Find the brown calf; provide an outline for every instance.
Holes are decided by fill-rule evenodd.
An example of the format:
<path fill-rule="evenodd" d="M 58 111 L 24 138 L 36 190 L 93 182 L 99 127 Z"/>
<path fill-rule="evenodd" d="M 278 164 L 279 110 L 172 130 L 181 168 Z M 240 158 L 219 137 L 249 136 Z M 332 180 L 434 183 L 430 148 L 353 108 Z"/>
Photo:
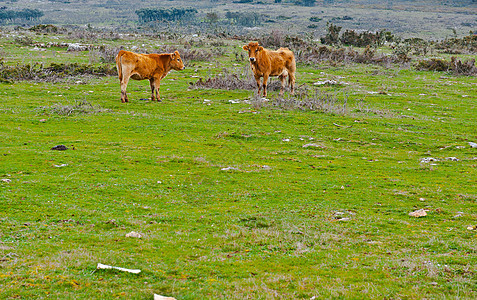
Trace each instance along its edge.
<path fill-rule="evenodd" d="M 170 54 L 139 54 L 127 51 L 121 50 L 116 57 L 116 61 L 121 90 L 121 102 L 129 102 L 126 92 L 128 82 L 130 78 L 137 80 L 149 79 L 152 94 L 150 99 L 153 101 L 161 101 L 159 93 L 160 80 L 166 76 L 171 69 L 178 70 L 183 70 L 185 67 L 178 51 Z"/>
<path fill-rule="evenodd" d="M 281 48 L 276 51 L 269 50 L 262 47 L 256 42 L 251 42 L 247 45 L 243 45 L 243 50 L 248 51 L 250 63 L 258 88 L 258 95 L 260 95 L 261 85 L 260 80 L 263 76 L 263 96 L 267 97 L 267 83 L 269 76 L 278 76 L 281 81 L 281 85 L 280 95 L 282 95 L 284 91 L 286 78 L 288 75 L 288 82 L 290 86 L 290 90 L 293 95 L 294 91 L 295 79 L 296 64 L 293 52 L 286 48 Z"/>

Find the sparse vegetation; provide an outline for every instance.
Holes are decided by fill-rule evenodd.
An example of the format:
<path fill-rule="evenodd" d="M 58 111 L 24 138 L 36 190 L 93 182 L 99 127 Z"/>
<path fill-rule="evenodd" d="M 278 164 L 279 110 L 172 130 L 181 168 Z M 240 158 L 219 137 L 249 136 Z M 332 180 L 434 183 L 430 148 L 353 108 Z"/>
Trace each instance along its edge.
<path fill-rule="evenodd" d="M 196 1 L 197 13 L 193 22 L 154 21 L 140 24 L 130 4 L 136 9 L 151 8 L 149 1 L 111 0 L 91 7 L 91 1 L 56 1 L 40 20 L 52 25 L 38 25 L 38 20 L 0 27 L 0 220 L 0 299 L 152 299 L 154 293 L 181 299 L 365 299 L 476 298 L 477 249 L 476 244 L 477 189 L 475 104 L 477 99 L 475 55 L 467 39 L 468 28 L 456 27 L 450 39 L 448 24 L 475 23 L 470 1 L 437 3 L 420 11 L 429 1 L 320 1 L 311 8 L 264 0 L 247 3 Z M 136 101 L 120 104 L 120 89 L 113 59 L 120 49 L 147 53 L 179 50 L 187 69 L 171 73 L 161 81 L 161 104 L 142 99 L 151 92 L 147 81 L 130 81 L 128 92 Z M 248 57 L 242 46 L 253 39 L 268 48 L 289 47 L 297 57 L 297 84 L 295 94 L 278 95 L 279 79 L 269 80 L 269 99 L 257 97 Z M 320 44 L 331 21 L 358 42 L 360 34 L 372 28 L 389 28 L 392 32 L 379 33 L 380 42 L 360 47 L 337 45 Z M 263 21 L 257 26 L 241 25 L 225 16 L 226 12 L 257 13 Z M 17 0 L 15 9 L 47 7 L 46 3 Z M 98 263 L 142 271 L 138 274 L 97 268 Z M 188 7 L 191 2 L 173 1 L 175 7 Z M 78 25 L 64 25 L 73 13 Z M 309 20 L 313 15 L 324 19 L 317 22 Z M 207 13 L 216 13 L 218 18 L 207 18 Z M 417 210 L 426 216 L 412 217 Z"/>
<path fill-rule="evenodd" d="M 195 14 L 197 14 L 197 9 L 193 8 L 162 8 L 160 9 L 142 9 L 136 10 L 136 14 L 138 15 L 139 21 L 144 23 L 158 21 L 166 21 L 170 22 L 182 20 L 187 20 L 194 19 Z"/>
<path fill-rule="evenodd" d="M 433 58 L 426 60 L 419 61 L 416 67 L 419 70 L 452 72 L 453 74 L 458 75 L 477 76 L 477 67 L 475 64 L 475 59 L 471 59 L 463 61 L 452 56 L 450 62 L 442 59 Z"/>
<path fill-rule="evenodd" d="M 0 80 L 4 82 L 28 80 L 43 81 L 51 81 L 55 82 L 67 76 L 93 75 L 98 76 L 110 76 L 116 74 L 116 70 L 114 66 L 104 65 L 98 65 L 98 66 L 86 64 L 72 63 L 71 64 L 65 63 L 51 63 L 51 65 L 47 67 L 40 63 L 28 64 L 19 64 L 12 66 L 5 65 L 1 60 L 0 62 Z"/>
<path fill-rule="evenodd" d="M 94 105 L 86 100 L 80 101 L 75 101 L 75 104 L 66 104 L 68 105 L 60 104 L 56 104 L 52 106 L 45 106 L 39 108 L 40 113 L 44 115 L 52 115 L 69 116 L 81 114 L 92 114 L 105 112 L 109 112 L 109 109 L 105 109 L 98 105 Z"/>

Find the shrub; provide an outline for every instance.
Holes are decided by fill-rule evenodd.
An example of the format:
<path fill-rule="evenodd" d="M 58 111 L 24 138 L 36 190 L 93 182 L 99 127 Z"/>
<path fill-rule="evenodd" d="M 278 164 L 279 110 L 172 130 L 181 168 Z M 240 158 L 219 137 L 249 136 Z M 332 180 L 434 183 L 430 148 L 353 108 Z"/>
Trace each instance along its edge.
<path fill-rule="evenodd" d="M 18 36 L 20 37 L 15 37 L 14 42 L 19 45 L 24 46 L 29 46 L 33 44 L 33 41 L 31 37 L 25 36 Z"/>
<path fill-rule="evenodd" d="M 427 60 L 419 61 L 415 68 L 418 70 L 434 71 L 445 72 L 450 72 L 455 75 L 476 76 L 477 74 L 477 68 L 475 64 L 475 59 L 471 59 L 464 61 L 459 60 L 455 57 L 451 57 L 451 61 L 447 61 L 442 59 L 434 58 Z"/>
<path fill-rule="evenodd" d="M 193 49 L 185 47 L 178 48 L 174 46 L 170 45 L 166 45 L 156 50 L 153 52 L 158 53 L 172 53 L 177 50 L 180 54 L 181 58 L 186 62 L 195 60 L 196 61 L 211 61 L 214 56 L 214 54 L 220 55 L 220 53 L 212 53 L 212 51 L 209 51 L 201 49 Z"/>
<path fill-rule="evenodd" d="M 339 41 L 339 32 L 341 31 L 342 27 L 334 25 L 333 24 L 328 22 L 327 25 L 327 33 L 325 36 L 325 37 L 320 38 L 322 44 L 329 45 L 333 45 L 338 43 Z"/>
<path fill-rule="evenodd" d="M 406 64 L 410 62 L 411 58 L 407 56 L 402 56 L 378 54 L 369 46 L 361 52 L 350 49 L 341 48 L 337 49 L 330 48 L 326 46 L 319 47 L 309 47 L 305 49 L 296 50 L 295 54 L 298 60 L 305 63 L 318 63 L 324 61 L 328 61 L 332 63 L 348 62 L 352 62 L 366 64 L 377 64 L 381 65 L 398 64 Z"/>
<path fill-rule="evenodd" d="M 271 107 L 283 110 L 292 110 L 315 111 L 342 115 L 347 113 L 348 109 L 347 99 L 346 95 L 343 99 L 339 99 L 336 94 L 329 93 L 317 88 L 311 88 L 305 87 L 301 89 L 297 89 L 295 95 L 286 94 L 285 97 L 277 96 L 278 97 L 273 97 L 271 101 L 266 101 L 259 97 L 253 98 L 251 105 L 257 109 L 264 107 Z"/>
<path fill-rule="evenodd" d="M 176 21 L 189 19 L 189 20 L 193 19 L 197 13 L 197 9 L 193 8 L 173 8 L 169 9 L 163 8 L 156 9 L 144 8 L 146 9 L 141 9 L 134 11 L 138 16 L 140 22 L 143 23 L 157 21 L 169 21 L 174 22 Z"/>
<path fill-rule="evenodd" d="M 98 105 L 93 105 L 85 100 L 80 101 L 76 101 L 75 105 L 67 105 L 57 104 L 53 106 L 48 106 L 40 107 L 39 109 L 42 114 L 55 114 L 65 116 L 80 114 L 92 114 L 111 111 L 109 109 L 105 109 Z"/>
<path fill-rule="evenodd" d="M 454 38 L 448 39 L 435 43 L 435 48 L 439 50 L 443 53 L 456 54 L 466 53 L 467 54 L 473 54 L 477 53 L 477 35 L 471 33 L 471 34 L 460 39 L 458 38 Z"/>
<path fill-rule="evenodd" d="M 69 76 L 94 75 L 97 76 L 109 76 L 117 74 L 116 68 L 108 65 L 102 65 L 96 66 L 84 64 L 73 63 L 73 64 L 58 63 L 53 63 L 48 67 L 44 67 L 42 64 L 36 63 L 32 65 L 28 64 L 18 64 L 14 66 L 6 66 L 0 62 L 0 81 L 10 82 L 13 81 L 30 80 L 54 82 L 58 81 L 62 78 Z"/>
<path fill-rule="evenodd" d="M 332 24 L 328 22 L 327 25 L 327 34 L 320 39 L 322 44 L 329 45 L 335 45 L 340 43 L 347 46 L 364 47 L 371 45 L 375 46 L 379 46 L 383 45 L 385 41 L 391 42 L 395 39 L 394 35 L 390 32 L 383 30 L 375 32 L 364 31 L 358 33 L 357 31 L 348 29 L 340 35 L 341 27 Z M 350 20 L 347 17 L 346 20 Z"/>
<path fill-rule="evenodd" d="M 40 24 L 29 28 L 29 30 L 34 32 L 49 33 L 54 33 L 58 32 L 58 27 L 55 26 L 50 24 Z"/>
<path fill-rule="evenodd" d="M 229 69 L 223 69 L 221 73 L 210 77 L 206 79 L 200 78 L 196 83 L 191 83 L 191 87 L 196 88 L 204 88 L 221 89 L 230 90 L 239 89 L 252 90 L 256 88 L 256 83 L 253 78 L 251 74 L 250 67 L 246 66 L 240 70 L 235 70 L 231 72 Z"/>

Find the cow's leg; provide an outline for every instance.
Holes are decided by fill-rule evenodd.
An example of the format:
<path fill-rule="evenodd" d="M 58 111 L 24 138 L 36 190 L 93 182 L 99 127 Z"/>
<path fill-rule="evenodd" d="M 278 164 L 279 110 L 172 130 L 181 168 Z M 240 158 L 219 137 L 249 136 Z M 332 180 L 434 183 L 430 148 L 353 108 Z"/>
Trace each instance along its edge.
<path fill-rule="evenodd" d="M 129 102 L 126 90 L 127 90 L 128 80 L 129 82 L 129 77 L 123 75 L 123 77 L 121 81 L 120 80 L 121 94 L 121 101 L 122 103 Z"/>
<path fill-rule="evenodd" d="M 289 73 L 289 77 L 288 80 L 290 88 L 290 91 L 292 95 L 294 94 L 295 80 L 295 73 Z"/>
<path fill-rule="evenodd" d="M 269 74 L 264 74 L 263 77 L 263 96 L 266 97 L 267 97 L 267 84 L 269 76 Z"/>
<path fill-rule="evenodd" d="M 286 80 L 286 75 L 287 77 L 286 73 L 282 73 L 279 77 L 279 78 L 281 82 L 281 87 L 279 95 L 282 96 L 284 93 L 285 86 Z"/>
<path fill-rule="evenodd" d="M 154 78 L 150 78 L 152 79 L 149 79 L 151 91 L 151 101 L 155 101 L 155 89 Z"/>
<path fill-rule="evenodd" d="M 254 76 L 257 84 L 258 92 L 257 90 L 257 95 L 260 95 L 261 87 L 261 77 L 259 76 Z"/>
<path fill-rule="evenodd" d="M 155 78 L 154 81 L 155 90 L 156 94 L 156 100 L 159 102 L 161 102 L 159 90 L 160 88 L 160 78 Z"/>

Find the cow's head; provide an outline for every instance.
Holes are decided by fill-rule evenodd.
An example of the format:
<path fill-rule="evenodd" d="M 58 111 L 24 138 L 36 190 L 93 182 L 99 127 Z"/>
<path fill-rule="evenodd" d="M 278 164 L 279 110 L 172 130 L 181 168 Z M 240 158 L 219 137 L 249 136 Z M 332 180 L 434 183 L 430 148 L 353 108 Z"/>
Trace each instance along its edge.
<path fill-rule="evenodd" d="M 257 56 L 261 50 L 265 49 L 261 46 L 259 46 L 258 42 L 251 42 L 248 44 L 243 46 L 244 51 L 248 51 L 249 57 L 250 62 L 253 63 L 257 61 Z"/>
<path fill-rule="evenodd" d="M 173 70 L 181 70 L 185 69 L 185 67 L 180 56 L 179 52 L 177 50 L 173 53 L 169 55 L 171 55 L 171 60 L 170 64 Z"/>

